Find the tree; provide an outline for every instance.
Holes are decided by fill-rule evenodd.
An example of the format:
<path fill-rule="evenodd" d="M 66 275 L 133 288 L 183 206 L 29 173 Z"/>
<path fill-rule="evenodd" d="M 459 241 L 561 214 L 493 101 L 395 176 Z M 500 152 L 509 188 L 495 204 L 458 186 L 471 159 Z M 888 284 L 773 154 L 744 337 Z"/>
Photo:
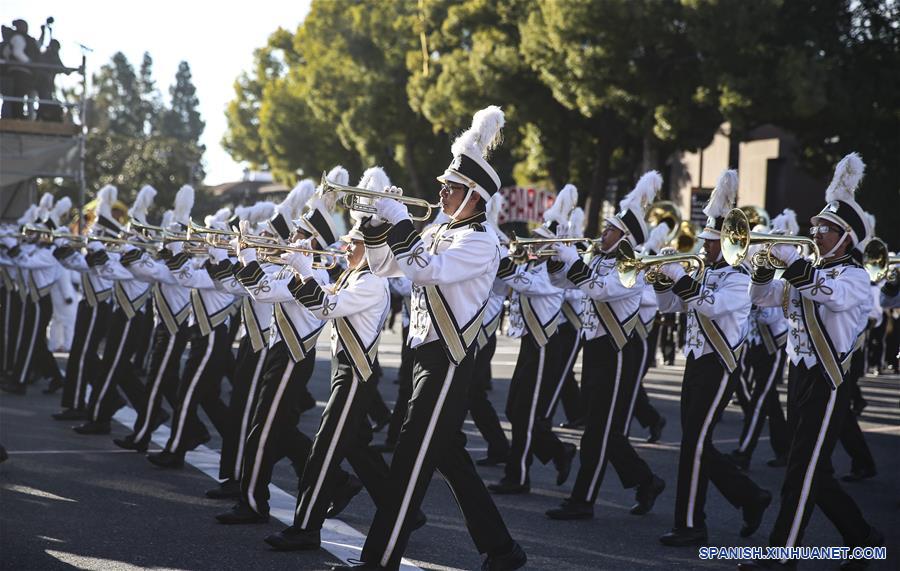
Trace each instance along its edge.
<path fill-rule="evenodd" d="M 138 78 L 138 83 L 142 106 L 142 110 L 145 128 L 148 132 L 152 133 L 158 131 L 163 105 L 160 94 L 152 75 L 153 60 L 149 53 L 144 52 Z"/>
<path fill-rule="evenodd" d="M 94 91 L 90 98 L 90 109 L 88 114 L 89 128 L 94 128 L 126 136 L 138 137 L 144 135 L 146 126 L 144 110 L 139 83 L 132 66 L 122 52 L 116 52 L 109 64 L 105 64 L 93 77 Z"/>
<path fill-rule="evenodd" d="M 164 115 L 160 131 L 163 136 L 174 138 L 183 141 L 199 144 L 199 140 L 205 127 L 198 110 L 199 101 L 196 95 L 196 89 L 192 82 L 189 64 L 185 61 L 181 61 L 176 74 L 175 83 L 169 88 L 170 98 L 170 105 Z"/>

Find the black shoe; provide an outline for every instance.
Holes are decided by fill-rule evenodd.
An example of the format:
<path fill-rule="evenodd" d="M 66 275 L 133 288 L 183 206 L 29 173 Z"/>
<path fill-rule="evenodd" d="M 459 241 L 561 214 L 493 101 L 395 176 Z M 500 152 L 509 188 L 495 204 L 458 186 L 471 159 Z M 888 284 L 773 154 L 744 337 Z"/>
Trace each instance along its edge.
<path fill-rule="evenodd" d="M 63 387 L 64 383 L 63 378 L 57 378 L 52 380 L 51 381 L 47 388 L 43 390 L 43 394 L 53 394 Z"/>
<path fill-rule="evenodd" d="M 511 571 L 523 567 L 527 561 L 527 556 L 525 552 L 517 542 L 513 542 L 512 547 L 506 552 L 499 554 L 489 554 L 481 565 L 481 571 Z"/>
<path fill-rule="evenodd" d="M 772 467 L 785 467 L 787 464 L 787 457 L 783 454 L 771 459 L 766 462 L 767 466 Z"/>
<path fill-rule="evenodd" d="M 86 423 L 75 427 L 72 429 L 77 433 L 85 435 L 105 435 L 111 432 L 110 422 L 94 421 L 90 421 Z"/>
<path fill-rule="evenodd" d="M 663 430 L 667 422 L 665 417 L 660 416 L 656 423 L 653 424 L 649 429 L 650 433 L 647 439 L 647 443 L 654 443 L 660 440 Z"/>
<path fill-rule="evenodd" d="M 348 474 L 347 480 L 333 492 L 331 505 L 326 513 L 326 518 L 332 519 L 338 516 L 347 506 L 350 502 L 362 490 L 363 485 L 359 479 L 352 475 Z"/>
<path fill-rule="evenodd" d="M 742 471 L 747 471 L 749 468 L 751 458 L 747 454 L 743 453 L 738 450 L 734 450 L 728 456 L 738 469 Z"/>
<path fill-rule="evenodd" d="M 851 472 L 841 477 L 841 481 L 846 482 L 857 482 L 866 479 L 871 478 L 877 475 L 877 471 L 873 468 L 866 468 L 864 469 L 851 471 Z"/>
<path fill-rule="evenodd" d="M 743 524 L 740 531 L 740 536 L 745 538 L 751 536 L 760 526 L 765 511 L 771 503 L 772 499 L 771 493 L 765 490 L 759 490 L 755 499 L 742 508 L 743 518 Z"/>
<path fill-rule="evenodd" d="M 488 455 L 487 457 L 481 458 L 475 461 L 475 465 L 486 467 L 492 467 L 504 465 L 506 462 L 508 457 L 508 453 L 507 455 Z"/>
<path fill-rule="evenodd" d="M 852 410 L 856 416 L 860 416 L 868 405 L 868 403 L 865 399 L 861 397 L 853 401 L 852 406 Z"/>
<path fill-rule="evenodd" d="M 60 412 L 51 415 L 53 419 L 63 421 L 83 420 L 87 419 L 87 415 L 86 411 L 77 409 L 67 409 Z"/>
<path fill-rule="evenodd" d="M 556 467 L 558 472 L 556 482 L 557 486 L 563 485 L 569 477 L 573 460 L 576 454 L 577 448 L 574 444 L 568 443 L 563 443 L 563 449 L 558 458 L 554 459 L 554 464 Z"/>
<path fill-rule="evenodd" d="M 275 551 L 298 551 L 315 550 L 319 548 L 321 544 L 320 533 L 319 529 L 314 531 L 297 529 L 292 526 L 281 531 L 270 535 L 265 538 L 265 542 L 271 546 Z"/>
<path fill-rule="evenodd" d="M 370 448 L 375 451 L 381 453 L 391 453 L 395 450 L 396 446 L 396 442 L 387 442 L 387 441 L 382 444 L 376 444 L 370 445 Z"/>
<path fill-rule="evenodd" d="M 207 443 L 211 440 L 211 436 L 207 431 L 199 436 L 193 439 L 185 440 L 184 447 L 186 451 L 194 450 L 198 447 Z"/>
<path fill-rule="evenodd" d="M 635 496 L 636 503 L 629 512 L 633 515 L 645 515 L 651 511 L 658 496 L 665 490 L 666 484 L 662 479 L 654 475 L 651 481 L 645 485 L 638 486 Z"/>
<path fill-rule="evenodd" d="M 504 495 L 521 494 L 525 494 L 530 493 L 530 484 L 527 480 L 525 484 L 521 484 L 504 479 L 497 483 L 488 484 L 488 490 L 496 494 Z"/>
<path fill-rule="evenodd" d="M 658 540 L 665 545 L 678 547 L 703 545 L 707 543 L 708 539 L 706 526 L 690 528 L 685 527 L 681 528 L 675 528 L 661 536 Z"/>
<path fill-rule="evenodd" d="M 550 509 L 545 512 L 550 519 L 559 520 L 577 520 L 592 519 L 594 514 L 593 505 L 588 502 L 567 499 L 561 504 L 559 508 Z"/>
<path fill-rule="evenodd" d="M 0 385 L 0 390 L 11 394 L 20 395 L 25 395 L 27 391 L 26 385 L 24 384 L 13 382 Z"/>
<path fill-rule="evenodd" d="M 210 489 L 205 492 L 205 497 L 212 499 L 236 499 L 240 498 L 241 494 L 240 482 L 232 479 L 227 479 L 219 484 L 217 487 Z"/>
<path fill-rule="evenodd" d="M 269 521 L 269 514 L 259 514 L 243 503 L 239 502 L 230 510 L 215 516 L 216 520 L 223 524 L 232 525 L 266 523 Z"/>
<path fill-rule="evenodd" d="M 128 450 L 132 450 L 141 453 L 147 451 L 148 447 L 147 443 L 143 442 L 139 443 L 135 442 L 132 435 L 121 438 L 114 438 L 113 441 L 118 447 Z"/>
<path fill-rule="evenodd" d="M 579 418 L 562 423 L 559 426 L 562 428 L 572 429 L 576 429 L 583 428 L 586 423 L 586 418 L 584 417 Z"/>
<path fill-rule="evenodd" d="M 2 446 L 0 446 L 0 463 L 4 462 L 5 461 L 9 458 L 9 455 L 6 449 Z"/>
<path fill-rule="evenodd" d="M 153 464 L 162 468 L 181 468 L 184 464 L 184 454 L 177 454 L 164 450 L 162 451 L 148 454 L 147 459 Z"/>
<path fill-rule="evenodd" d="M 883 546 L 885 542 L 884 534 L 875 528 L 870 526 L 870 531 L 867 537 L 862 544 L 855 547 L 879 547 Z M 840 567 L 841 571 L 855 571 L 862 570 L 868 567 L 870 560 L 862 559 L 846 559 L 841 562 Z"/>

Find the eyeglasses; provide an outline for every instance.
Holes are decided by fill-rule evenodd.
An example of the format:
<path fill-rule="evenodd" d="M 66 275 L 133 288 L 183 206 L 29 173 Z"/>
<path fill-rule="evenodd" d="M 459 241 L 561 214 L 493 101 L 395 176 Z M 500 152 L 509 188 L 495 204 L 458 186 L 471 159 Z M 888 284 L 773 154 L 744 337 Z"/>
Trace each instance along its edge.
<path fill-rule="evenodd" d="M 463 185 L 454 185 L 447 183 L 443 183 L 441 186 L 441 190 L 451 194 L 455 191 L 463 192 L 467 188 Z"/>
<path fill-rule="evenodd" d="M 810 236 L 814 237 L 818 234 L 826 235 L 830 232 L 840 232 L 840 230 L 830 226 L 826 225 L 820 225 L 816 226 L 812 226 L 809 231 Z"/>

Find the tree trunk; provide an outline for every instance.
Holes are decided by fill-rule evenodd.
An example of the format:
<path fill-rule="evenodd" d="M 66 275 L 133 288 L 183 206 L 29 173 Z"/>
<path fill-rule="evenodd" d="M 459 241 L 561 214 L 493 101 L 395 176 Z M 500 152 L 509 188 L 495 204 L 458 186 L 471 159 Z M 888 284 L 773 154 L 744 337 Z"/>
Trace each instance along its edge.
<path fill-rule="evenodd" d="M 413 151 L 414 145 L 412 144 L 410 135 L 407 133 L 404 137 L 404 168 L 412 188 L 406 189 L 412 192 L 405 192 L 404 194 L 417 197 L 424 197 L 424 189 L 413 156 Z"/>
<path fill-rule="evenodd" d="M 587 221 L 585 235 L 589 237 L 593 237 L 599 234 L 601 208 L 605 197 L 610 170 L 610 160 L 614 146 L 607 133 L 600 137 L 591 178 L 590 191 L 585 206 Z"/>

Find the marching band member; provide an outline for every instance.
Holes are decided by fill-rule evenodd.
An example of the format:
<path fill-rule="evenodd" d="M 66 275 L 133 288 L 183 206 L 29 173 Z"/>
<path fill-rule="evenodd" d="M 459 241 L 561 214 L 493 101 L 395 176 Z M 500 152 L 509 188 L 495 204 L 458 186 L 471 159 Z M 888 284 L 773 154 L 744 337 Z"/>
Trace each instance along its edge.
<path fill-rule="evenodd" d="M 10 296 L 10 303 L 9 310 L 4 317 L 4 321 L 8 323 L 9 336 L 5 338 L 5 364 L 1 384 L 14 384 L 13 377 L 14 369 L 24 335 L 24 327 L 14 327 L 18 323 L 22 323 L 26 306 L 29 302 L 29 296 L 27 282 L 28 271 L 16 265 L 14 258 L 20 254 L 24 247 L 27 251 L 33 247 L 29 242 L 17 237 L 4 237 L 5 253 L 0 261 L 10 281 L 11 288 L 17 295 Z M 28 224 L 32 224 L 37 218 L 39 208 L 37 204 L 32 204 L 17 221 L 18 227 L 14 229 L 14 234 L 21 234 L 21 228 Z"/>
<path fill-rule="evenodd" d="M 372 381 L 375 357 L 382 328 L 390 309 L 390 296 L 387 280 L 372 273 L 366 263 L 364 237 L 359 228 L 362 221 L 358 220 L 344 240 L 349 243 L 348 267 L 333 284 L 319 283 L 315 278 L 311 256 L 300 253 L 287 253 L 282 256 L 298 274 L 287 286 L 298 302 L 318 318 L 331 321 L 332 374 L 330 395 L 300 481 L 293 523 L 290 527 L 266 538 L 266 542 L 278 550 L 307 550 L 319 548 L 321 530 L 332 495 L 343 476 L 336 472 L 345 456 L 377 506 L 384 506 L 387 500 L 388 467 L 380 453 L 368 447 L 373 431 L 367 419 L 371 399 L 377 387 Z M 380 167 L 372 167 L 365 172 L 358 187 L 381 191 L 391 185 L 388 177 Z M 358 219 L 359 213 L 351 212 Z"/>
<path fill-rule="evenodd" d="M 567 428 L 575 428 L 584 426 L 586 412 L 584 403 L 589 400 L 587 394 L 583 394 L 575 378 L 574 368 L 579 354 L 583 346 L 581 315 L 585 301 L 584 293 L 578 289 L 565 289 L 558 334 L 561 342 L 563 359 L 563 368 L 561 372 L 561 382 L 558 387 L 558 393 L 553 400 L 554 407 L 558 399 L 562 405 L 567 421 L 560 426 Z M 584 211 L 579 207 L 575 207 L 569 217 L 566 231 L 562 237 L 584 237 Z M 553 411 L 547 414 L 552 417 Z"/>
<path fill-rule="evenodd" d="M 749 345 L 744 351 L 754 354 L 748 358 L 753 370 L 752 391 L 745 416 L 738 448 L 730 454 L 741 469 L 747 470 L 766 418 L 769 422 L 770 444 L 776 457 L 768 461 L 768 466 L 777 467 L 786 465 L 788 440 L 787 427 L 776 387 L 782 379 L 786 360 L 785 349 L 788 331 L 788 321 L 779 307 L 754 307 L 750 314 L 756 334 L 756 343 Z M 771 234 L 796 235 L 799 231 L 795 211 L 786 209 L 771 221 Z"/>
<path fill-rule="evenodd" d="M 410 345 L 414 350 L 413 395 L 391 464 L 388 501 L 377 510 L 361 555 L 364 568 L 398 568 L 410 535 L 416 524 L 416 515 L 435 469 L 439 470 L 452 489 L 479 552 L 486 553 L 485 569 L 516 569 L 525 564 L 526 554 L 511 536 L 465 448 L 465 438 L 460 430 L 465 417 L 475 358 L 475 340 L 483 322 L 484 311 L 499 262 L 497 235 L 485 229 L 485 204 L 500 188 L 500 178 L 483 157 L 493 146 L 504 122 L 503 112 L 495 106 L 476 112 L 471 128 L 456 139 L 452 147 L 454 158 L 442 177 L 441 206 L 452 221 L 417 234 L 404 204 L 388 197 L 376 201 L 377 217 L 388 223 L 364 227 L 368 264 L 376 276 L 406 275 L 413 283 Z"/>
<path fill-rule="evenodd" d="M 412 394 L 412 357 L 411 350 L 406 342 L 409 333 L 410 315 L 410 300 L 412 284 L 407 277 L 392 277 L 387 279 L 391 294 L 399 296 L 402 300 L 401 317 L 401 343 L 400 362 L 397 375 L 398 395 L 390 418 L 384 443 L 380 444 L 373 444 L 372 448 L 380 452 L 393 452 L 397 441 L 402 424 L 405 419 L 408 401 Z"/>
<path fill-rule="evenodd" d="M 642 366 L 641 341 L 633 332 L 638 320 L 644 280 L 639 279 L 635 288 L 626 288 L 621 282 L 615 269 L 615 252 L 624 240 L 635 248 L 647 240 L 645 209 L 658 193 L 663 179 L 657 172 L 651 171 L 643 175 L 634 188 L 620 203 L 621 213 L 608 218 L 600 239 L 599 254 L 587 265 L 581 259 L 575 247 L 558 243 L 553 246 L 557 253 L 551 277 L 556 283 L 565 287 L 580 289 L 585 295 L 584 317 L 598 325 L 586 327 L 582 385 L 590 387 L 590 399 L 585 429 L 580 444 L 581 465 L 571 494 L 559 507 L 545 512 L 550 519 L 564 520 L 593 518 L 593 510 L 608 462 L 612 463 L 625 489 L 636 488 L 636 503 L 630 511 L 635 515 L 643 515 L 650 511 L 666 485 L 635 452 L 626 434 L 632 396 Z M 614 367 L 615 373 L 604 379 L 604 369 Z"/>
<path fill-rule="evenodd" d="M 774 279 L 774 271 L 757 269 L 750 289 L 751 299 L 761 307 L 786 307 L 791 329 L 788 350 L 793 365 L 789 382 L 788 420 L 792 437 L 778 515 L 769 539 L 770 546 L 799 546 L 814 506 L 818 505 L 839 531 L 846 545 L 851 547 L 881 545 L 884 535 L 867 523 L 855 501 L 844 491 L 833 475 L 830 458 L 849 408 L 848 386 L 843 381 L 860 329 L 861 313 L 869 293 L 868 275 L 850 255 L 852 248 L 871 237 L 864 215 L 853 195 L 863 175 L 865 165 L 856 153 L 850 153 L 837 164 L 834 177 L 825 194 L 827 206 L 812 219 L 812 232 L 823 262 L 817 266 L 802 257 L 791 244 L 777 244 L 772 249 L 772 254 L 788 266 L 781 279 Z M 740 567 L 748 569 L 771 566 L 775 561 L 743 562 Z"/>
<path fill-rule="evenodd" d="M 178 404 L 173 419 L 170 437 L 162 451 L 148 454 L 147 459 L 155 465 L 164 468 L 182 467 L 186 452 L 209 440 L 209 434 L 197 415 L 197 407 L 201 405 L 219 433 L 224 435 L 230 429 L 227 408 L 220 398 L 220 383 L 228 364 L 232 359 L 227 333 L 231 307 L 234 300 L 233 295 L 220 291 L 215 281 L 221 276 L 208 260 L 202 261 L 183 251 L 184 242 L 174 242 L 167 246 L 173 254 L 165 263 L 178 285 L 189 289 L 191 301 L 189 355 L 181 376 L 178 391 Z M 183 231 L 187 230 L 194 201 L 194 189 L 186 184 L 176 193 L 173 218 Z"/>
<path fill-rule="evenodd" d="M 712 481 L 730 503 L 743 511 L 742 537 L 749 537 L 760 525 L 763 513 L 771 501 L 771 495 L 757 486 L 713 445 L 712 438 L 715 426 L 736 385 L 750 302 L 745 293 L 750 278 L 741 267 L 733 268 L 722 259 L 720 237 L 723 218 L 731 208 L 737 193 L 737 171 L 729 170 L 721 175 L 704 210 L 709 219 L 699 238 L 704 239 L 705 271 L 697 277 L 688 276 L 680 263 L 663 264 L 660 269 L 673 284 L 656 286 L 660 312 L 678 311 L 687 314 L 685 353 L 687 359 L 681 393 L 682 435 L 678 469 L 674 528 L 659 538 L 667 546 L 701 545 L 707 541 L 704 506 L 708 481 Z"/>
<path fill-rule="evenodd" d="M 534 454 L 544 464 L 553 461 L 557 471 L 556 485 L 562 485 L 567 480 L 577 448 L 572 443 L 564 443 L 552 432 L 551 415 L 561 380 L 561 353 L 560 338 L 556 335 L 564 291 L 551 283 L 546 263 L 547 257 L 520 264 L 515 263 L 501 246 L 502 257 L 497 275 L 511 290 L 508 335 L 521 340 L 506 405 L 506 415 L 512 426 L 511 444 L 503 479 L 487 487 L 490 491 L 499 494 L 530 493 L 530 467 Z M 566 185 L 557 196 L 552 207 L 545 214 L 545 224 L 534 231 L 538 238 L 556 238 L 558 228 L 566 224 L 570 213 L 577 203 L 577 191 L 573 185 Z"/>

